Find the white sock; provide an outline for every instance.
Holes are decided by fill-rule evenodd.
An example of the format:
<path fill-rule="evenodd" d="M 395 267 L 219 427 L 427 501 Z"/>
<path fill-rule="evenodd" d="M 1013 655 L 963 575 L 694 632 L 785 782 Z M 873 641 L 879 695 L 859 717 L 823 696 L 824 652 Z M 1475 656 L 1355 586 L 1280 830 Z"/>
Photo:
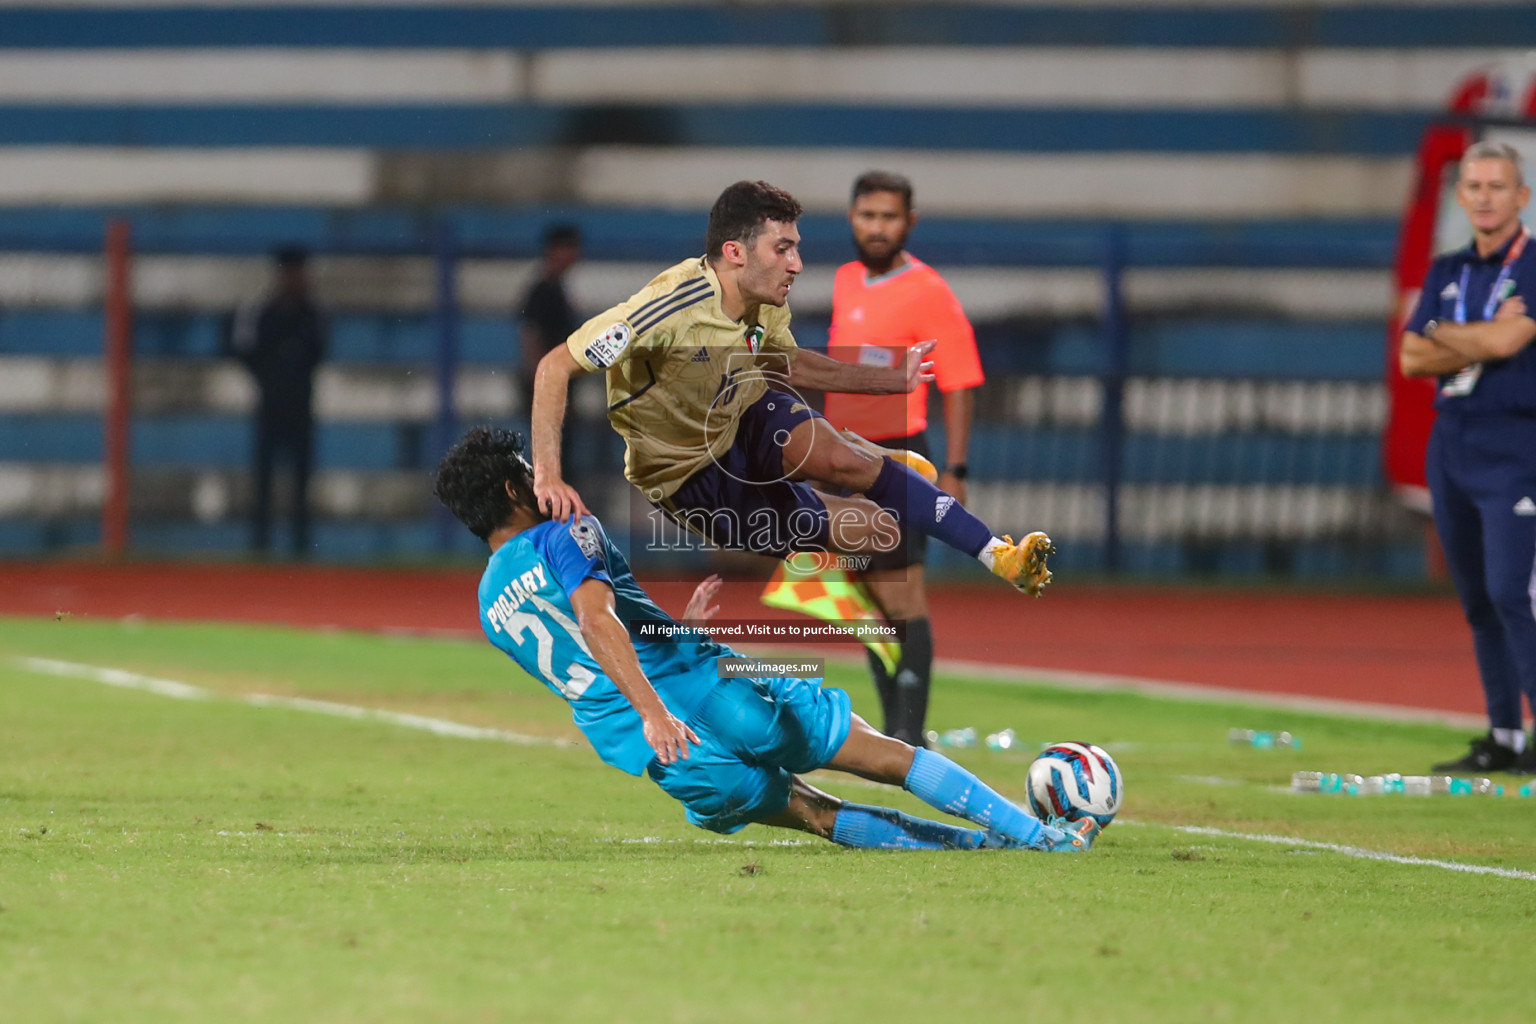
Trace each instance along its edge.
<path fill-rule="evenodd" d="M 994 535 L 977 556 L 978 560 L 989 570 L 993 569 L 996 549 L 1000 546 L 1009 547 L 1014 546 Z"/>
<path fill-rule="evenodd" d="M 1526 744 L 1526 735 L 1522 729 L 1513 729 L 1493 728 L 1491 732 L 1496 743 L 1512 750 L 1518 754 L 1523 752 Z"/>

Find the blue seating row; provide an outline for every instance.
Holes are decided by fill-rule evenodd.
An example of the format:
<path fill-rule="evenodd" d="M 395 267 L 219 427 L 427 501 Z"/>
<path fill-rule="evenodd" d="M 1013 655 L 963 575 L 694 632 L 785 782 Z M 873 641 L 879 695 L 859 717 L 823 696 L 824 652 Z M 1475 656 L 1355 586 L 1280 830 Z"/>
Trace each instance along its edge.
<path fill-rule="evenodd" d="M 1379 451 L 1376 439 L 1368 435 L 1296 435 L 1258 432 L 1238 435 L 1194 436 L 1131 434 L 1126 439 L 1124 482 L 1375 484 L 1379 479 Z M 1101 480 L 1099 436 L 1094 430 L 1032 429 L 983 422 L 975 428 L 972 444 L 977 478 L 1076 482 Z M 139 417 L 132 428 L 132 459 L 137 465 L 244 467 L 251 452 L 250 422 L 242 418 L 206 415 L 168 415 Z M 317 463 L 326 468 L 374 470 L 430 468 L 437 456 L 431 424 L 407 423 L 325 423 L 318 429 Z M 102 458 L 102 428 L 98 417 L 77 415 L 0 415 L 0 461 L 91 463 Z M 622 471 L 622 454 L 615 436 L 604 468 L 616 474 Z"/>
<path fill-rule="evenodd" d="M 144 7 L 17 7 L 0 9 L 0 37 L 8 47 L 89 48 L 217 46 L 278 47 L 506 48 L 772 45 L 785 46 L 1120 46 L 1272 48 L 1455 46 L 1508 47 L 1513 40 L 1536 38 L 1536 8 L 1496 3 L 1397 3 L 1297 6 L 1206 5 L 1085 8 L 1079 5 L 1030 6 L 866 3 L 778 6 L 768 16 L 758 7 L 709 4 L 513 7 L 490 5 L 315 5 Z"/>
<path fill-rule="evenodd" d="M 55 145 L 197 147 L 293 146 L 431 150 L 606 145 L 757 147 L 767 137 L 781 147 L 846 147 L 1046 153 L 1090 152 L 1255 153 L 1403 156 L 1412 153 L 1433 115 L 1416 111 L 1344 110 L 1196 110 L 881 108 L 880 117 L 859 106 L 754 103 L 750 105 L 554 106 L 528 104 L 290 105 L 0 105 L 0 136 L 9 145 Z"/>
<path fill-rule="evenodd" d="M 1383 328 L 1379 323 L 1350 321 L 1321 322 L 1206 318 L 1140 321 L 1131 327 L 1130 373 L 1159 376 L 1375 381 L 1380 378 Z M 1034 324 L 983 324 L 978 331 L 984 366 L 993 373 L 1092 375 L 1108 370 L 1103 337 L 1093 323 L 1055 322 Z M 331 359 L 339 362 L 432 364 L 438 339 L 434 321 L 427 314 L 346 314 L 333 317 Z M 0 355 L 99 357 L 102 344 L 101 314 L 79 310 L 0 310 Z M 135 319 L 135 351 L 142 356 L 216 358 L 222 352 L 223 318 L 213 314 L 142 312 Z M 509 310 L 507 317 L 469 316 L 461 320 L 460 359 L 467 364 L 504 367 L 518 365 L 517 330 Z M 828 325 L 825 316 L 808 316 L 795 320 L 796 338 L 807 348 L 826 348 Z"/>
<path fill-rule="evenodd" d="M 431 252 L 439 226 L 449 228 L 461 253 L 526 258 L 535 256 L 543 228 L 553 221 L 570 221 L 580 226 L 589 258 L 669 264 L 689 252 L 702 252 L 705 214 L 701 211 L 523 205 L 508 207 L 446 206 L 434 212 L 400 207 L 336 208 L 297 206 L 0 207 L 0 250 L 100 251 L 105 220 L 126 217 L 138 252 L 262 254 L 279 245 L 302 244 L 318 252 L 378 254 Z M 1111 237 L 1117 238 L 1126 265 L 1149 267 L 1197 266 L 1383 268 L 1392 264 L 1397 228 L 1395 220 L 1370 217 L 1269 219 L 1231 221 L 1143 220 L 1120 224 L 1094 218 L 1051 220 L 925 216 L 920 237 L 922 256 L 936 266 L 1016 266 L 1099 267 Z M 847 221 L 837 216 L 810 214 L 801 220 L 804 256 L 810 264 L 840 262 L 848 258 Z"/>

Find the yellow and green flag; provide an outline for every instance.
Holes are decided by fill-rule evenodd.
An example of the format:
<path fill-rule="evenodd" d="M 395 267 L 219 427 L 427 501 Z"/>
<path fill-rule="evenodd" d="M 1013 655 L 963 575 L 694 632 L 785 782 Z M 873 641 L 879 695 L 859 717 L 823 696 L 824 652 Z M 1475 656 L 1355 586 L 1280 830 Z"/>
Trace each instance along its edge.
<path fill-rule="evenodd" d="M 860 623 L 884 623 L 884 618 L 863 584 L 842 569 L 833 567 L 830 556 L 801 552 L 780 563 L 761 595 L 761 602 L 769 607 L 793 611 L 847 628 L 851 634 Z M 880 658 L 888 673 L 895 675 L 902 649 L 899 643 L 863 634 L 861 641 Z"/>

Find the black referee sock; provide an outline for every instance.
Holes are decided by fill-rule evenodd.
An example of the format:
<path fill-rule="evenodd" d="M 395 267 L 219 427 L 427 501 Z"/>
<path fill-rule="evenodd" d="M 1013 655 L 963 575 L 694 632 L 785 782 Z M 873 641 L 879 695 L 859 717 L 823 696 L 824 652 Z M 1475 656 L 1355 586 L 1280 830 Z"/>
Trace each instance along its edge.
<path fill-rule="evenodd" d="M 926 617 L 906 620 L 902 654 L 895 678 L 896 701 L 895 730 L 887 730 L 897 738 L 917 747 L 924 746 L 924 729 L 931 685 L 933 654 L 933 644 L 930 620 Z"/>
<path fill-rule="evenodd" d="M 897 685 L 893 677 L 888 673 L 882 660 L 874 651 L 866 649 L 868 664 L 881 703 L 882 713 L 882 730 L 885 734 L 894 736 L 896 728 L 900 725 L 898 718 L 899 709 Z"/>

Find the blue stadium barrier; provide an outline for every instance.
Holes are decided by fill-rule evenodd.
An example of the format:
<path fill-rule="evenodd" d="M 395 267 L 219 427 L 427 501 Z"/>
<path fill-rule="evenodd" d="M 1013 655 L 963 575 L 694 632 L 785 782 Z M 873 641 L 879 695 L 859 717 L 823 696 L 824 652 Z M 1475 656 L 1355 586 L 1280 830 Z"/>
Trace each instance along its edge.
<path fill-rule="evenodd" d="M 329 361 L 345 363 L 430 363 L 435 357 L 437 342 L 433 317 L 426 312 L 410 314 L 349 313 L 332 315 Z M 0 311 L 0 354 L 100 358 L 102 347 L 102 317 L 98 311 L 44 310 Z M 139 357 L 224 358 L 227 314 L 139 311 L 134 317 L 134 349 Z M 466 364 L 514 366 L 518 359 L 517 326 L 510 309 L 505 316 L 464 317 L 461 321 L 460 361 Z"/>
<path fill-rule="evenodd" d="M 861 106 L 755 104 L 551 106 L 512 104 L 358 106 L 304 104 L 180 105 L 136 104 L 127 106 L 0 104 L 0 136 L 9 145 L 79 145 L 125 147 L 345 147 L 436 150 L 611 145 L 686 147 L 754 147 L 770 138 L 775 146 L 809 148 L 884 148 L 1036 153 L 1111 152 L 1332 154 L 1399 157 L 1413 153 L 1425 126 L 1438 118 L 1434 113 L 1372 110 L 1278 110 L 881 108 L 878 116 Z"/>
<path fill-rule="evenodd" d="M 38 553 L 100 546 L 100 520 L 94 517 L 88 519 L 68 518 L 56 518 L 44 520 L 0 519 L 0 553 Z"/>
<path fill-rule="evenodd" d="M 1344 541 L 1274 543 L 1243 540 L 1207 545 L 1193 540 L 1186 542 L 1123 542 L 1120 571 L 1136 577 L 1169 580 L 1196 577 L 1268 577 L 1320 581 L 1330 579 L 1408 580 L 1423 577 L 1423 547 L 1421 542 L 1400 542 L 1366 545 Z M 1064 598 L 1074 579 L 1107 571 L 1103 547 L 1095 543 L 1057 541 L 1058 553 L 1050 559 L 1059 581 L 1050 588 L 1054 599 Z M 930 545 L 929 565 L 934 574 L 956 579 L 982 581 L 986 578 L 975 561 L 946 548 Z"/>
<path fill-rule="evenodd" d="M 100 357 L 102 353 L 103 319 L 101 310 L 57 309 L 26 309 L 16 310 L 0 309 L 0 353 L 9 354 Z"/>
<path fill-rule="evenodd" d="M 1294 435 L 1258 432 L 1187 436 L 1127 432 L 1120 482 L 1124 484 L 1155 484 L 1175 481 L 1186 484 L 1246 485 L 1293 481 L 1322 486 L 1374 486 L 1381 483 L 1379 440 L 1375 435 Z M 981 422 L 972 427 L 972 450 L 987 454 L 975 460 L 974 475 L 978 480 L 995 481 L 1021 480 L 1036 483 L 1093 483 L 1101 481 L 1100 438 L 1097 428 L 1077 430 L 1032 427 Z M 930 437 L 936 451 L 942 450 L 943 432 L 935 430 Z"/>
<path fill-rule="evenodd" d="M 1330 323 L 1172 318 L 1139 322 L 1130 327 L 1128 372 L 1141 376 L 1226 377 L 1279 379 L 1376 381 L 1381 379 L 1383 326 L 1376 322 L 1336 322 Z M 1102 339 L 1093 325 L 1068 325 L 1045 339 L 1049 348 L 1040 364 L 1045 370 L 1068 374 L 1098 374 L 1106 371 Z M 1000 348 L 991 337 L 1007 328 L 988 328 L 987 352 Z"/>
<path fill-rule="evenodd" d="M 1402 48 L 1425 45 L 1504 48 L 1536 37 L 1536 9 L 1503 3 L 1404 3 L 1314 7 L 1142 7 L 897 5 L 870 3 L 774 8 L 769 21 L 759 8 L 700 5 L 532 7 L 466 6 L 361 6 L 9 8 L 0 10 L 0 38 L 11 48 L 270 47 L 511 48 L 685 46 L 1096 46 L 1277 48 L 1322 47 Z"/>
<path fill-rule="evenodd" d="M 525 205 L 505 208 L 450 206 L 432 212 L 403 208 L 330 208 L 299 206 L 102 207 L 0 208 L 0 251 L 101 252 L 103 221 L 124 216 L 131 225 L 135 252 L 148 253 L 264 254 L 281 245 L 300 244 L 322 253 L 427 254 L 437 222 L 449 222 L 458 238 L 461 255 L 533 258 L 543 229 L 553 221 L 569 221 L 581 228 L 588 257 L 670 264 L 682 253 L 703 252 L 704 213 L 647 209 Z M 1016 266 L 1099 267 L 1108 231 L 1123 230 L 1127 266 L 1195 266 L 1387 268 L 1392 264 L 1397 228 L 1395 220 L 1379 218 L 1266 219 L 1223 222 L 1148 220 L 1116 225 L 1109 221 L 924 217 L 915 245 L 934 266 Z M 842 262 L 850 257 L 846 219 L 838 216 L 811 214 L 800 221 L 805 259 L 812 263 Z"/>
<path fill-rule="evenodd" d="M 139 466 L 200 466 L 244 469 L 248 467 L 252 448 L 250 417 L 203 414 L 139 415 L 132 424 L 131 462 Z M 316 440 L 316 465 L 327 468 L 369 470 L 424 469 L 436 463 L 429 425 L 422 423 L 329 423 L 319 425 Z M 0 462 L 99 463 L 102 457 L 102 425 L 96 415 L 42 414 L 0 416 Z"/>
<path fill-rule="evenodd" d="M 102 426 L 99 417 L 80 415 L 0 415 L 0 462 L 65 462 L 96 463 L 102 459 Z"/>
<path fill-rule="evenodd" d="M 434 317 L 424 313 L 407 315 L 363 314 L 335 315 L 331 317 L 332 332 L 329 359 L 337 362 L 431 363 L 436 357 L 439 340 Z M 503 317 L 462 317 L 459 322 L 459 363 L 487 365 L 518 366 L 519 353 L 516 321 L 510 308 Z"/>
<path fill-rule="evenodd" d="M 991 374 L 1087 375 L 1103 380 L 1117 371 L 1104 353 L 1124 350 L 1123 372 L 1136 375 L 1375 381 L 1379 371 L 1380 327 L 1375 324 L 1290 324 L 1279 321 L 1192 320 L 1186 317 L 1118 325 L 1009 323 L 982 325 L 983 354 Z M 1380 484 L 1374 437 L 1333 432 L 1297 436 L 1260 431 L 1198 436 L 1125 433 L 1122 472 L 1112 474 L 1115 484 L 1344 486 L 1369 491 Z M 1177 267 L 1179 258 L 1203 261 L 1254 244 L 1280 267 L 1293 265 L 1312 226 L 1282 221 L 1237 230 L 1170 223 L 1125 225 L 1012 222 L 1002 225 L 1001 235 L 1037 243 L 1010 251 L 1014 266 L 1063 266 L 1063 251 L 1113 276 L 1119 267 L 1103 263 L 1106 243 L 1119 233 L 1126 261 Z M 510 309 L 506 316 L 461 317 L 448 288 L 434 312 L 343 314 L 336 319 L 334 359 L 404 363 L 425 369 L 438 354 L 449 353 L 448 367 L 476 359 L 505 367 L 515 355 Z M 1104 481 L 1106 468 L 1103 429 L 1034 428 L 983 419 L 976 426 L 977 483 L 1005 480 L 1094 485 Z M 133 462 L 140 466 L 201 466 L 243 470 L 249 461 L 250 423 L 242 416 L 145 414 L 133 424 Z M 440 447 L 432 423 L 327 423 L 319 430 L 317 465 L 329 469 L 421 471 L 423 483 Z M 428 256 L 433 223 L 399 210 L 334 219 L 329 211 L 278 209 L 279 220 L 344 242 L 328 252 Z M 0 416 L 0 461 L 91 463 L 100 459 L 100 424 L 95 416 Z M 1078 556 L 1101 568 L 1176 565 L 1193 572 L 1280 564 L 1274 546 L 1213 540 L 1169 546 L 1089 545 Z M 318 536 L 327 557 L 380 557 L 395 543 L 456 552 L 459 536 L 428 517 L 421 522 L 332 522 Z M 93 312 L 36 310 L 0 317 L 0 348 L 95 355 L 101 318 Z M 225 235 L 204 249 L 208 230 L 255 221 L 226 209 L 181 217 L 135 209 L 159 249 L 140 244 L 139 252 L 238 254 L 264 251 L 268 247 Z M 195 358 L 219 355 L 223 316 L 154 310 L 139 315 L 139 352 Z M 438 252 L 439 281 L 452 281 L 455 257 L 465 254 L 507 256 L 516 251 L 491 237 L 499 226 L 533 216 L 525 209 L 499 216 L 463 207 L 447 222 L 463 243 Z M 135 523 L 136 544 L 152 549 L 207 550 L 240 543 L 241 530 L 232 524 Z M 63 224 L 84 227 L 90 214 L 67 209 L 41 214 L 0 213 L 0 234 L 22 235 Z M 982 222 L 956 218 L 935 232 L 951 246 L 1002 251 Z M 1334 538 L 1318 538 L 1282 556 L 1286 572 L 1338 565 Z M 697 230 L 697 219 L 630 210 L 622 226 L 661 224 L 676 232 Z M 1339 250 L 1345 260 L 1365 260 L 1377 229 L 1362 221 Z M 825 343 L 825 317 L 797 319 L 797 333 L 809 347 Z M 580 453 L 611 477 L 618 473 L 617 454 L 594 444 Z M 1358 559 L 1390 559 L 1388 537 L 1366 543 Z M 61 526 L 28 535 L 55 547 L 74 535 Z M 827 217 L 820 226 L 844 247 L 846 228 L 840 218 Z M 101 237 L 98 219 L 87 245 L 82 231 L 80 252 L 93 252 Z M 56 252 L 35 236 L 35 248 Z"/>
<path fill-rule="evenodd" d="M 1231 319 L 1176 317 L 1132 321 L 1128 329 L 1128 372 L 1134 376 L 1229 377 L 1268 379 L 1377 381 L 1381 378 L 1383 326 L 1377 321 L 1313 321 L 1259 320 L 1235 316 Z M 1082 376 L 1102 376 L 1109 368 L 1099 325 L 1084 322 L 996 323 L 977 325 L 977 338 L 989 373 Z"/>
<path fill-rule="evenodd" d="M 368 522 L 339 524 L 321 520 L 311 525 L 311 541 L 327 560 L 367 562 L 409 561 L 423 557 L 421 553 L 434 550 L 435 530 L 430 521 L 379 523 Z M 249 526 L 236 522 L 207 523 L 146 521 L 133 524 L 132 543 L 139 548 L 183 555 L 204 555 L 244 551 L 249 542 Z M 469 558 L 485 556 L 485 545 L 461 528 L 452 539 L 448 553 Z M 281 513 L 272 521 L 273 550 L 281 552 L 289 550 L 288 524 Z M 70 535 L 78 543 L 90 543 L 92 535 L 82 530 Z M 0 528 L 0 550 L 4 550 L 7 538 Z"/>
<path fill-rule="evenodd" d="M 1380 379 L 1382 326 L 1374 321 L 1312 321 L 1180 318 L 1132 323 L 1129 335 L 1130 373 L 1141 376 L 1374 381 Z M 1101 338 L 1096 325 L 1074 322 L 1033 324 L 979 323 L 978 338 L 985 366 L 992 375 L 1018 374 L 1096 376 L 1106 368 Z M 431 364 L 439 344 L 433 317 L 425 312 L 408 314 L 345 313 L 331 315 L 330 363 L 387 364 Z M 100 357 L 102 329 L 100 314 L 70 310 L 0 312 L 0 354 L 90 358 Z M 135 316 L 135 352 L 142 357 L 223 358 L 223 314 L 142 312 Z M 459 362 L 465 366 L 516 367 L 519 357 L 516 321 L 509 310 L 505 316 L 465 316 L 460 319 Z M 825 314 L 796 317 L 793 327 L 801 347 L 825 351 L 829 325 Z"/>

